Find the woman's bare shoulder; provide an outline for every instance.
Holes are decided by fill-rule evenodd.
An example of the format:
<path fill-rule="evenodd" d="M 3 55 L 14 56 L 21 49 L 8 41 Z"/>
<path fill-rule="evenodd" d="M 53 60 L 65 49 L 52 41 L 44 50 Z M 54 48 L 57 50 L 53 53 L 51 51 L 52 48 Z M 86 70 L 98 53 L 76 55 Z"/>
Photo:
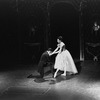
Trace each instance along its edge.
<path fill-rule="evenodd" d="M 61 42 L 61 46 L 64 46 L 66 44 L 63 42 Z"/>

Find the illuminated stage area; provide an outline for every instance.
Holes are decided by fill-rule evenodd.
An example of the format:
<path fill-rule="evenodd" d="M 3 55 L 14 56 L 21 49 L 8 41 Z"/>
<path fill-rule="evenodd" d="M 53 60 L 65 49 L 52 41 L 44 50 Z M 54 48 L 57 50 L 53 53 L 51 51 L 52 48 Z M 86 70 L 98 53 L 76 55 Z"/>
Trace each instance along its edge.
<path fill-rule="evenodd" d="M 1 52 L 0 57 L 1 58 L 0 63 L 0 100 L 100 100 L 100 0 L 0 0 L 0 48 Z M 73 73 L 77 73 L 77 69 L 79 73 L 74 75 L 67 75 L 66 77 L 61 75 L 61 71 L 57 73 L 57 77 L 54 79 L 52 73 L 53 73 L 52 66 L 54 62 L 55 64 L 54 68 L 60 70 L 64 69 L 64 75 L 66 75 L 66 71 Z M 45 75 L 42 81 L 36 77 L 40 74 L 37 71 L 38 68 L 42 76 L 43 75 L 42 70 L 45 66 Z M 42 61 L 41 58 L 45 58 Z M 76 67 L 74 64 L 75 61 Z M 52 70 L 51 74 L 50 70 Z M 49 67 L 46 67 L 48 65 Z M 56 76 L 56 74 L 53 75 Z"/>
<path fill-rule="evenodd" d="M 49 69 L 46 69 L 46 72 L 48 72 L 48 74 L 45 74 L 44 79 L 46 81 L 42 82 L 36 82 L 34 77 L 27 78 L 30 74 L 34 74 L 32 75 L 34 76 L 38 75 L 37 70 L 37 65 L 29 65 L 25 66 L 21 69 L 11 70 L 1 71 L 0 74 L 0 100 L 100 100 L 100 94 L 99 96 L 100 90 L 100 67 L 99 69 L 100 64 L 98 62 L 88 61 L 83 61 L 85 62 L 81 62 L 81 64 L 76 67 L 81 67 L 81 70 L 79 74 L 75 75 L 72 76 L 68 75 L 65 77 L 60 76 L 62 75 L 58 75 L 58 76 L 56 79 L 52 78 L 52 74 L 50 72 L 49 74 Z"/>

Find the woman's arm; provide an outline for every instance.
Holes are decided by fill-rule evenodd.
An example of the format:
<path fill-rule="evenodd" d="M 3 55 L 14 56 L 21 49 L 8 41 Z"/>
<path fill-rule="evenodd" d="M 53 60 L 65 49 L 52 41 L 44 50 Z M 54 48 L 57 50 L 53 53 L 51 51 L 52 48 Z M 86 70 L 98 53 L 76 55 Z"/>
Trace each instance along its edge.
<path fill-rule="evenodd" d="M 59 47 L 58 47 L 52 52 L 54 53 L 58 51 Z"/>
<path fill-rule="evenodd" d="M 62 46 L 58 47 L 61 48 L 57 51 L 56 49 L 52 54 L 54 54 L 61 53 L 62 49 Z"/>
<path fill-rule="evenodd" d="M 58 46 L 53 52 L 48 55 L 50 56 L 57 53 L 59 48 Z"/>
<path fill-rule="evenodd" d="M 65 44 L 63 44 L 65 43 L 61 44 L 59 48 L 61 48 L 56 52 L 54 53 L 61 53 L 63 51 L 61 50 L 65 48 Z"/>
<path fill-rule="evenodd" d="M 57 53 L 61 53 L 62 49 L 62 47 L 61 45 L 59 51 L 55 52 Z"/>

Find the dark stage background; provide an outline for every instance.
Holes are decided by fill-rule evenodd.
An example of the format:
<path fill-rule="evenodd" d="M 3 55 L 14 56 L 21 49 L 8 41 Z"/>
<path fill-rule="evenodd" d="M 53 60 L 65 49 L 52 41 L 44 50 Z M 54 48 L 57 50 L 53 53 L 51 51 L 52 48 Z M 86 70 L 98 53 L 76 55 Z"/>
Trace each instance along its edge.
<path fill-rule="evenodd" d="M 79 13 L 74 6 L 70 3 L 69 3 L 59 2 L 61 3 L 56 3 L 51 9 L 50 22 L 51 22 L 50 26 L 51 24 L 51 44 L 53 48 L 56 48 L 57 44 L 57 40 L 56 38 L 61 35 L 62 37 L 63 35 L 63 40 L 66 45 L 66 48 L 69 50 L 73 57 L 79 59 L 80 52 L 79 43 L 80 43 L 79 36 Z"/>
<path fill-rule="evenodd" d="M 39 57 L 43 51 L 45 46 L 44 42 L 45 36 L 44 37 L 46 26 L 46 19 L 43 11 L 36 3 L 31 0 L 30 1 L 28 0 L 23 1 L 19 0 L 0 0 L 0 36 L 1 40 L 0 44 L 1 48 L 1 54 L 0 58 L 2 59 L 1 61 L 1 65 L 5 65 L 22 64 L 30 64 L 36 62 L 39 58 Z"/>
<path fill-rule="evenodd" d="M 85 57 L 85 59 L 93 59 L 93 56 L 89 56 L 91 55 L 86 51 L 87 46 L 86 44 L 92 42 L 88 39 L 90 35 L 92 39 L 93 38 L 93 37 L 91 33 L 91 28 L 95 20 L 97 20 L 100 24 L 99 17 L 100 19 L 99 10 L 99 2 L 96 2 L 87 0 L 87 2 L 84 0 L 80 1 L 76 0 L 50 0 L 52 1 L 46 0 L 0 0 L 0 36 L 1 40 L 0 45 L 1 54 L 0 55 L 1 61 L 0 65 L 8 65 L 25 64 L 29 64 L 36 63 L 38 62 L 41 55 L 48 47 L 55 49 L 57 45 L 57 41 L 56 40 L 59 35 L 62 35 L 64 39 L 63 39 L 66 45 L 66 47 L 70 52 L 71 53 L 73 58 L 76 59 L 80 59 L 80 50 L 82 51 Z M 95 40 L 91 40 L 96 43 Z M 81 44 L 82 48 L 79 48 Z M 93 16 L 91 17 L 91 19 L 89 15 Z M 92 8 L 94 7 L 95 9 Z M 81 38 L 79 37 L 82 36 Z"/>
<path fill-rule="evenodd" d="M 29 0 L 1 0 L 0 3 L 0 27 L 0 32 L 1 44 L 0 42 L 1 50 L 1 54 L 0 56 L 2 60 L 1 61 L 1 65 L 5 65 L 22 64 L 29 64 L 38 62 L 39 58 L 43 51 L 45 51 L 48 47 L 52 47 L 54 50 L 56 47 L 56 38 L 60 35 L 62 35 L 64 37 L 64 41 L 68 50 L 72 53 L 73 57 L 79 57 L 79 17 L 78 12 L 74 7 L 72 4 L 68 3 L 61 2 L 59 3 L 53 4 L 49 10 L 48 9 L 48 2 L 40 2 Z M 48 17 L 48 10 L 50 14 Z M 48 24 L 50 24 L 50 27 L 48 27 Z M 50 32 L 50 33 L 48 36 L 47 34 Z M 41 5 L 42 3 L 42 7 Z"/>

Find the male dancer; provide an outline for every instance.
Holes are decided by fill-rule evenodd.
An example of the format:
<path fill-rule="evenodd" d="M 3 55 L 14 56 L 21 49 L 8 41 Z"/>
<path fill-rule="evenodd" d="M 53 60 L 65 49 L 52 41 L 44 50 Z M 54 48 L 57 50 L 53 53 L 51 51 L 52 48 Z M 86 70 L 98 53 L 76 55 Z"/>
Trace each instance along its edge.
<path fill-rule="evenodd" d="M 40 78 L 43 78 L 44 76 L 44 67 L 45 67 L 49 64 L 47 63 L 51 63 L 51 61 L 50 57 L 51 59 L 50 54 L 52 51 L 52 49 L 50 48 L 41 55 L 40 60 L 38 64 L 38 71 L 40 74 Z M 53 71 L 53 68 L 50 70 Z"/>

